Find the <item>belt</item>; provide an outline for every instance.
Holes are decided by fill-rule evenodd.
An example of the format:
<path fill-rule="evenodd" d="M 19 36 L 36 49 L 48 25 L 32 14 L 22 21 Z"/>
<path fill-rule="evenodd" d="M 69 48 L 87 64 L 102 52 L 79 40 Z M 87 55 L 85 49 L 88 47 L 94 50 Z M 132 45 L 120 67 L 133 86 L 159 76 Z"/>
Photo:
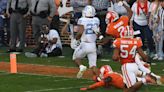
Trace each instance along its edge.
<path fill-rule="evenodd" d="M 37 16 L 42 18 L 46 18 L 48 15 L 48 11 L 42 11 L 38 14 L 36 14 L 32 12 L 30 12 L 32 16 Z"/>
<path fill-rule="evenodd" d="M 34 16 L 38 16 L 40 14 L 36 14 L 30 11 L 31 15 Z"/>

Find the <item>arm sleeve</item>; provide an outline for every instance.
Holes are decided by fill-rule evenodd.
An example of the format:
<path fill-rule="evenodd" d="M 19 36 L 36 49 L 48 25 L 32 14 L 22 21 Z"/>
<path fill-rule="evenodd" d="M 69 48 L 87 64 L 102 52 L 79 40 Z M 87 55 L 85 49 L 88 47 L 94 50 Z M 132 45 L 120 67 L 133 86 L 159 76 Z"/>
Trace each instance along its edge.
<path fill-rule="evenodd" d="M 97 21 L 99 27 L 100 24 L 100 21 L 97 17 Z"/>
<path fill-rule="evenodd" d="M 139 48 L 143 46 L 143 44 L 141 38 L 137 38 L 137 48 Z"/>
<path fill-rule="evenodd" d="M 82 18 L 80 18 L 77 23 L 78 25 L 82 25 L 83 21 L 82 22 Z"/>
<path fill-rule="evenodd" d="M 6 12 L 9 13 L 9 9 L 11 5 L 11 0 L 8 0 L 7 5 Z"/>
<path fill-rule="evenodd" d="M 56 7 L 55 2 L 54 4 L 54 0 L 49 0 L 49 2 L 50 14 L 49 16 L 53 17 L 55 13 Z"/>
<path fill-rule="evenodd" d="M 31 15 L 30 14 L 31 8 L 32 7 L 31 0 L 27 0 L 28 6 L 28 10 L 27 14 Z"/>

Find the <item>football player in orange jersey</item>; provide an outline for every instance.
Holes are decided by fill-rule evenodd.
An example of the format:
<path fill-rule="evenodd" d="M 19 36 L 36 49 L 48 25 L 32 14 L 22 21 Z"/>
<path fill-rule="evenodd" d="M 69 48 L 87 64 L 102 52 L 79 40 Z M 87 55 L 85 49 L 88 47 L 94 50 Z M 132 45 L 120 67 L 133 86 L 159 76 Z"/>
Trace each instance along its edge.
<path fill-rule="evenodd" d="M 111 86 L 121 89 L 124 87 L 123 79 L 122 75 L 116 72 L 113 72 L 112 68 L 108 65 L 105 65 L 100 68 L 100 72 L 99 76 L 96 80 L 97 82 L 93 84 L 88 86 L 89 87 L 84 87 L 79 90 L 81 90 L 85 91 L 86 90 L 97 89 L 95 88 L 102 87 L 107 87 Z"/>
<path fill-rule="evenodd" d="M 117 13 L 114 11 L 109 11 L 106 16 L 106 20 L 105 18 L 107 26 L 106 30 L 106 34 L 115 38 L 119 38 L 120 37 L 120 33 L 124 28 L 124 27 L 128 26 L 129 22 L 129 19 L 131 19 L 132 13 L 131 9 L 127 6 L 126 7 L 126 3 L 125 5 L 122 1 L 120 1 L 121 5 L 125 7 L 128 12 L 127 11 L 128 15 L 129 16 L 124 16 L 126 15 L 119 17 L 118 13 Z"/>
<path fill-rule="evenodd" d="M 124 27 L 128 26 L 129 19 L 128 16 L 121 16 L 119 19 L 119 15 L 114 11 L 109 11 L 106 16 L 106 23 L 108 24 L 106 30 L 106 34 L 115 38 L 120 38 L 120 33 L 124 28 Z"/>
<path fill-rule="evenodd" d="M 126 85 L 127 86 L 123 88 L 124 92 L 136 92 L 143 84 L 148 82 L 155 83 L 156 83 L 155 80 L 152 79 L 150 75 L 146 73 L 139 70 L 137 65 L 135 61 L 136 50 L 143 59 L 146 63 L 148 60 L 148 58 L 144 53 L 141 47 L 142 47 L 142 43 L 141 39 L 137 38 L 133 38 L 133 29 L 128 26 L 124 29 L 124 30 L 120 32 L 120 33 L 121 38 L 117 38 L 113 43 L 114 47 L 115 47 L 113 56 L 113 60 L 118 61 L 120 61 L 122 65 L 122 68 L 121 68 L 123 76 L 124 82 Z M 137 76 L 141 76 L 142 77 L 140 81 L 138 81 L 136 80 Z"/>
<path fill-rule="evenodd" d="M 119 14 L 112 10 L 109 10 L 107 14 L 106 13 L 106 18 L 105 20 L 107 25 L 106 30 L 106 34 L 109 36 L 107 36 L 102 40 L 99 42 L 101 46 L 102 45 L 109 43 L 111 41 L 111 37 L 118 38 L 120 37 L 120 33 L 123 29 L 125 27 L 129 25 L 129 19 L 131 19 L 132 13 L 131 9 L 125 4 L 121 1 L 119 1 L 121 4 L 122 7 L 123 5 L 126 9 L 128 14 L 126 15 L 128 16 L 124 15 L 120 17 L 119 18 Z"/>

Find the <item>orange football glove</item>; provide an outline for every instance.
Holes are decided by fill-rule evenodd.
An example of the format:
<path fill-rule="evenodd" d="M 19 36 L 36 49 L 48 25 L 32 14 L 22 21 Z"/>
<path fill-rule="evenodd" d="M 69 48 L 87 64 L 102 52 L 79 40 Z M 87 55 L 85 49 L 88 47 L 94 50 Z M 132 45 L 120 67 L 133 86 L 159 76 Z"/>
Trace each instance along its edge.
<path fill-rule="evenodd" d="M 81 91 L 86 91 L 87 89 L 85 86 L 84 88 L 80 88 Z"/>

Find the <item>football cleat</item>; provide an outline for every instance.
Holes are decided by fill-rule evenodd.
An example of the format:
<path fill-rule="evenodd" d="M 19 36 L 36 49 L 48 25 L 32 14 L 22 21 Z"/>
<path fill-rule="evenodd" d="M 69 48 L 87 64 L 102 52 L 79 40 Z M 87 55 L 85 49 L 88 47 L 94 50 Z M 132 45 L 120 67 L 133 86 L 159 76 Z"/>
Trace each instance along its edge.
<path fill-rule="evenodd" d="M 85 66 L 81 66 L 79 72 L 77 74 L 77 78 L 81 78 L 86 70 L 88 68 Z"/>
<path fill-rule="evenodd" d="M 112 68 L 108 65 L 105 65 L 100 68 L 100 73 L 104 75 L 104 74 L 109 73 L 113 73 L 113 72 Z"/>

